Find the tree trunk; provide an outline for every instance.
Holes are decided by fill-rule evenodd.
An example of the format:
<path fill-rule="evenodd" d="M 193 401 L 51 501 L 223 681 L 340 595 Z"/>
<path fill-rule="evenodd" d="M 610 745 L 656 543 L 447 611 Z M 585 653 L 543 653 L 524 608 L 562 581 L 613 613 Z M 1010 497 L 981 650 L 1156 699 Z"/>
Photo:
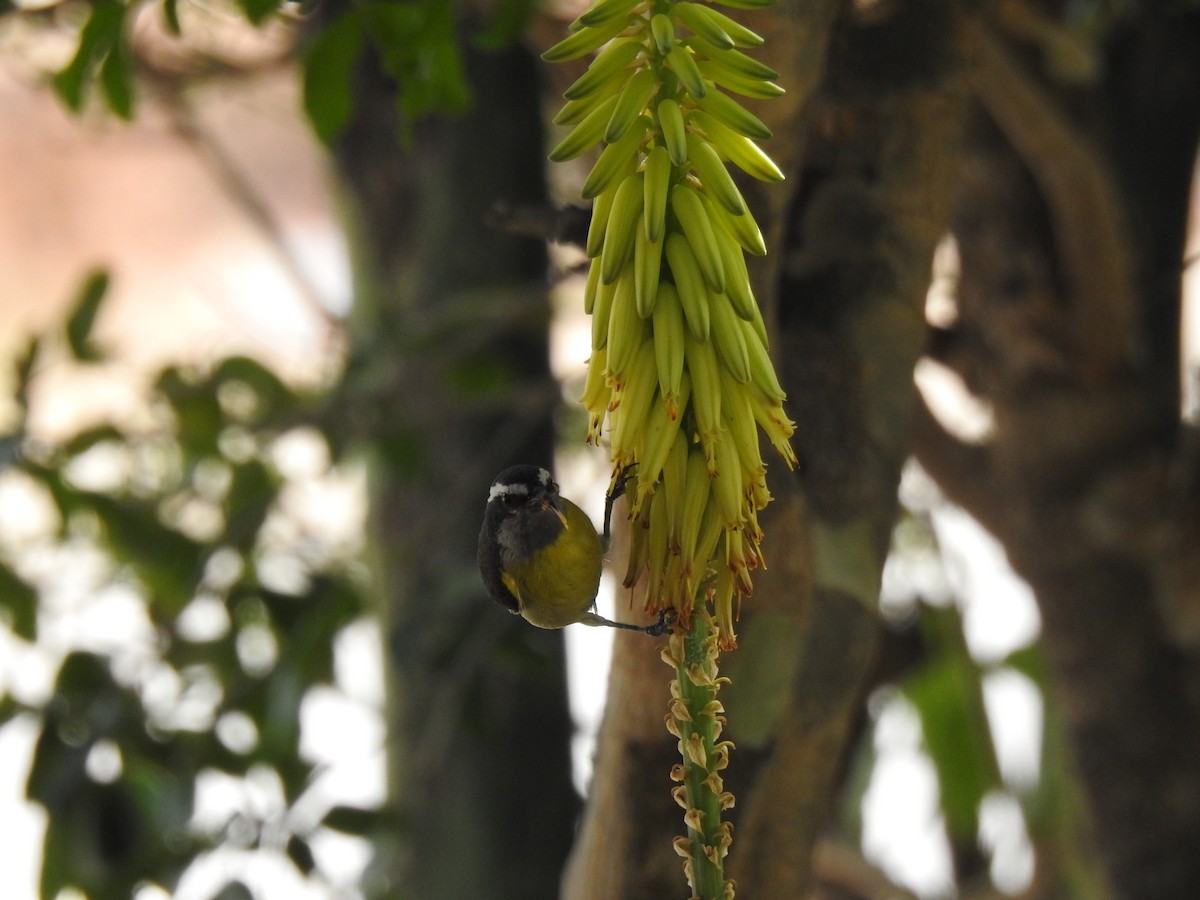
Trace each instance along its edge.
<path fill-rule="evenodd" d="M 372 444 L 371 527 L 386 628 L 392 790 L 397 802 L 397 843 L 382 849 L 384 895 L 454 900 L 477 897 L 535 900 L 555 895 L 580 805 L 570 777 L 569 734 L 561 633 L 535 630 L 491 602 L 483 592 L 475 562 L 476 539 L 491 478 L 514 462 L 550 463 L 552 450 L 551 416 L 560 394 L 548 375 L 546 257 L 543 243 L 489 231 L 483 221 L 495 202 L 544 205 L 542 126 L 536 67 L 524 49 L 483 53 L 462 42 L 475 101 L 468 114 L 418 122 L 410 148 L 399 144 L 394 88 L 373 68 L 362 72 L 355 120 L 337 147 L 336 160 L 350 195 L 358 287 L 347 395 L 356 399 L 347 416 Z"/>
<path fill-rule="evenodd" d="M 981 102 L 967 146 L 955 218 L 962 266 L 959 319 L 933 346 L 994 409 L 995 431 L 984 448 L 957 444 L 930 416 L 923 416 L 917 445 L 920 459 L 947 492 L 996 534 L 1038 597 L 1055 701 L 1065 719 L 1088 802 L 1096 849 L 1114 896 L 1132 899 L 1200 896 L 1200 649 L 1195 626 L 1200 608 L 1195 439 L 1179 424 L 1177 355 L 1180 263 L 1200 116 L 1200 16 L 1157 13 L 1131 18 L 1116 32 L 1102 64 L 1107 76 L 1087 92 L 1058 89 L 1015 55 L 990 22 L 977 23 L 974 89 Z M 1067 112 L 1087 106 L 1094 114 L 1087 119 Z"/>

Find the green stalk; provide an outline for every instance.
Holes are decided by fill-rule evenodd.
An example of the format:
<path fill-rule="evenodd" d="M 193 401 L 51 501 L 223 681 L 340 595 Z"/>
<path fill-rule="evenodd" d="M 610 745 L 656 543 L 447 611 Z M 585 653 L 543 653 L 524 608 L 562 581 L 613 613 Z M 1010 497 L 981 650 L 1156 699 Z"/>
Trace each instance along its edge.
<path fill-rule="evenodd" d="M 685 872 L 695 897 L 701 900 L 724 900 L 733 896 L 733 885 L 725 880 L 723 863 L 732 839 L 732 825 L 721 821 L 722 812 L 733 804 L 732 795 L 724 791 L 720 771 L 727 766 L 731 742 L 719 740 L 724 722 L 723 709 L 716 696 L 720 685 L 728 679 L 719 678 L 717 638 L 706 603 L 696 604 L 688 631 L 675 634 L 665 655 L 676 670 L 668 729 L 678 737 L 682 761 L 672 771 L 673 779 L 683 784 L 675 789 L 675 798 L 685 810 L 686 836 L 675 840 L 676 851 L 685 858 Z"/>

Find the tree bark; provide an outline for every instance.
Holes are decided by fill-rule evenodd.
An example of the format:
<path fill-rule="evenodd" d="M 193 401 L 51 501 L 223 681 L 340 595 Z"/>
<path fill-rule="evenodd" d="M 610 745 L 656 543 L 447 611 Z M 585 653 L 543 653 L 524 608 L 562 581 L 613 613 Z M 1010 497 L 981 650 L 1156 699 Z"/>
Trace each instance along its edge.
<path fill-rule="evenodd" d="M 1016 55 L 986 21 L 979 25 L 974 88 L 982 107 L 970 131 L 955 218 L 962 266 L 958 322 L 935 343 L 936 351 L 994 408 L 995 431 L 983 448 L 956 443 L 930 416 L 923 416 L 917 442 L 918 457 L 952 499 L 966 507 L 1001 540 L 1015 569 L 1028 580 L 1039 600 L 1055 701 L 1066 722 L 1088 803 L 1096 850 L 1114 897 L 1151 899 L 1200 895 L 1200 656 L 1194 630 L 1197 609 L 1195 440 L 1179 423 L 1177 353 L 1180 257 L 1186 218 L 1183 213 L 1200 129 L 1200 110 L 1179 100 L 1200 90 L 1200 17 L 1156 11 L 1128 20 L 1108 48 L 1107 76 L 1085 95 L 1056 88 Z M 1136 134 L 1126 129 L 1146 119 L 1146 108 L 1171 115 Z M 1088 120 L 1067 111 L 1085 106 L 1101 112 Z"/>
<path fill-rule="evenodd" d="M 475 99 L 466 115 L 420 121 L 408 149 L 399 144 L 394 88 L 371 65 L 361 73 L 355 119 L 337 147 L 336 160 L 349 194 L 358 289 L 346 396 L 353 398 L 346 421 L 372 444 L 371 534 L 386 627 L 392 791 L 396 799 L 397 843 L 383 848 L 382 894 L 453 900 L 470 897 L 539 899 L 555 895 L 579 808 L 570 773 L 570 732 L 561 634 L 531 628 L 486 598 L 476 570 L 475 545 L 489 485 L 496 473 L 514 462 L 551 463 L 551 415 L 560 395 L 548 374 L 545 244 L 488 230 L 483 221 L 497 201 L 536 205 L 546 203 L 537 69 L 525 49 L 483 53 L 462 42 Z"/>

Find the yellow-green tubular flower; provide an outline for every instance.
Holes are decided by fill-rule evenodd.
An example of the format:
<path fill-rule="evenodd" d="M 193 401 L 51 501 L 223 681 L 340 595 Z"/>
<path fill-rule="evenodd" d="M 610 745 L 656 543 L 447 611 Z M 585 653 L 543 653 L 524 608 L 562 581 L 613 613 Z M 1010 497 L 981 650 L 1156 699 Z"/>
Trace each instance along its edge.
<path fill-rule="evenodd" d="M 646 238 L 646 228 L 639 221 L 639 227 L 634 237 L 634 265 L 637 311 L 642 318 L 650 318 L 655 306 L 659 287 L 663 241 L 651 241 Z"/>
<path fill-rule="evenodd" d="M 721 439 L 721 398 L 718 362 L 713 345 L 710 341 L 697 341 L 690 334 L 685 336 L 685 359 L 687 371 L 692 380 L 692 410 L 696 427 L 711 464 L 713 459 L 710 453 L 711 445 Z"/>
<path fill-rule="evenodd" d="M 713 229 L 726 274 L 726 294 L 737 316 L 746 321 L 753 321 L 758 310 L 749 280 L 749 276 L 742 250 L 736 239 L 724 226 L 719 219 L 714 225 Z"/>
<path fill-rule="evenodd" d="M 708 294 L 704 278 L 687 239 L 681 232 L 671 232 L 666 237 L 664 250 L 689 331 L 697 341 L 706 342 L 709 334 L 710 316 Z"/>
<path fill-rule="evenodd" d="M 675 74 L 689 95 L 694 99 L 703 98 L 707 92 L 707 86 L 697 66 L 692 49 L 681 44 L 676 44 L 666 56 L 666 63 Z"/>
<path fill-rule="evenodd" d="M 757 335 L 752 330 L 746 336 L 745 344 L 747 348 L 751 382 L 770 400 L 774 402 L 781 402 L 786 396 L 780 384 L 768 354 L 765 344 L 759 340 Z"/>
<path fill-rule="evenodd" d="M 629 271 L 618 280 L 613 295 L 609 318 L 607 342 L 609 371 L 622 378 L 622 382 L 647 331 L 644 321 L 637 313 L 633 272 Z M 650 369 L 651 380 L 657 385 L 655 368 Z M 653 350 L 651 346 L 651 358 L 653 361 Z"/>
<path fill-rule="evenodd" d="M 584 389 L 580 401 L 589 414 L 587 441 L 594 445 L 598 445 L 601 437 L 602 424 L 612 398 L 612 393 L 607 380 L 607 369 L 606 350 L 601 348 L 593 351 L 588 363 Z"/>
<path fill-rule="evenodd" d="M 610 317 L 616 288 L 616 283 L 605 284 L 602 279 L 597 287 L 593 304 L 591 344 L 593 350 L 607 348 L 607 343 Z M 596 263 L 592 262 L 594 268 Z"/>
<path fill-rule="evenodd" d="M 770 129 L 759 119 L 727 95 L 717 90 L 707 92 L 696 100 L 700 108 L 729 129 L 748 138 L 764 141 L 772 136 Z"/>
<path fill-rule="evenodd" d="M 665 146 L 659 144 L 648 153 L 644 167 L 644 227 L 647 240 L 658 242 L 664 238 L 667 205 L 672 173 L 672 165 L 669 153 Z"/>
<path fill-rule="evenodd" d="M 585 245 L 585 251 L 588 257 L 593 259 L 601 255 L 605 233 L 613 201 L 620 185 L 615 182 L 595 197 Z M 595 267 L 598 273 L 600 267 Z"/>
<path fill-rule="evenodd" d="M 663 141 L 673 165 L 682 167 L 687 161 L 686 126 L 682 111 L 677 101 L 671 98 L 663 98 L 656 107 L 656 117 Z"/>
<path fill-rule="evenodd" d="M 665 562 L 667 551 L 666 512 L 663 498 L 656 493 L 649 495 L 650 504 L 647 513 L 648 524 L 647 529 L 648 542 L 647 567 L 649 574 L 647 587 L 651 596 L 657 595 L 661 588 L 661 574 L 665 568 Z"/>
<path fill-rule="evenodd" d="M 784 181 L 784 175 L 773 162 L 751 139 L 735 131 L 711 115 L 701 110 L 695 110 L 690 117 L 690 121 L 700 128 L 704 135 L 714 146 L 716 150 L 752 177 L 762 181 Z"/>
<path fill-rule="evenodd" d="M 583 391 L 579 401 L 590 412 L 599 412 L 607 410 L 609 403 L 611 391 L 607 384 L 606 375 L 606 348 L 594 349 L 588 362 Z"/>
<path fill-rule="evenodd" d="M 736 444 L 731 440 L 720 440 L 714 444 L 715 462 L 713 472 L 712 491 L 722 518 L 727 528 L 738 527 L 744 518 L 742 482 L 742 469 Z"/>
<path fill-rule="evenodd" d="M 598 291 L 601 284 L 600 277 L 600 271 L 598 266 L 589 266 L 588 272 L 585 283 L 584 298 L 584 310 L 586 315 L 592 315 L 595 307 L 595 302 Z"/>
<path fill-rule="evenodd" d="M 667 506 L 667 520 L 671 554 L 679 555 L 679 514 L 683 507 L 683 494 L 686 483 L 687 461 L 689 453 L 690 438 L 686 433 L 681 436 L 677 436 L 670 448 L 667 460 L 664 465 L 661 478 L 663 491 Z"/>
<path fill-rule="evenodd" d="M 709 27 L 718 28 L 728 36 L 735 47 L 749 48 L 760 46 L 764 43 L 764 38 L 741 23 L 709 6 L 693 4 L 698 5 L 701 12 L 711 23 Z M 693 32 L 702 33 L 693 27 Z"/>
<path fill-rule="evenodd" d="M 594 198 L 632 172 L 637 169 L 639 148 L 651 123 L 647 117 L 639 117 L 622 135 L 615 143 L 610 143 L 603 149 L 583 185 L 581 193 L 585 198 Z"/>
<path fill-rule="evenodd" d="M 689 449 L 685 474 L 682 505 L 679 520 L 679 534 L 680 554 L 683 560 L 685 575 L 696 575 L 697 561 L 702 570 L 709 557 L 698 559 L 696 552 L 706 508 L 709 504 L 710 480 L 704 453 Z"/>
<path fill-rule="evenodd" d="M 706 204 L 714 221 L 719 222 L 744 250 L 755 255 L 762 256 L 766 254 L 766 245 L 757 223 L 752 214 L 748 211 L 741 215 L 735 216 L 729 213 L 718 203 L 710 201 Z"/>
<path fill-rule="evenodd" d="M 610 144 L 619 140 L 639 117 L 659 87 L 658 73 L 644 67 L 632 76 L 614 106 L 604 137 Z"/>
<path fill-rule="evenodd" d="M 578 123 L 604 101 L 609 99 L 618 93 L 623 86 L 623 82 L 617 79 L 611 79 L 595 91 L 580 99 L 567 101 L 552 119 L 553 124 L 563 126 L 572 126 Z"/>
<path fill-rule="evenodd" d="M 585 71 L 563 94 L 564 99 L 571 101 L 582 100 L 595 93 L 610 87 L 614 93 L 627 83 L 618 74 L 631 65 L 643 47 L 640 41 L 632 37 L 615 40 L 600 52 Z"/>
<path fill-rule="evenodd" d="M 710 296 L 711 332 L 712 340 L 721 359 L 738 382 L 747 383 L 751 381 L 751 365 L 745 337 L 742 328 L 742 323 L 735 314 L 727 297 L 723 293 Z"/>
<path fill-rule="evenodd" d="M 621 182 L 613 201 L 606 226 L 604 243 L 601 253 L 602 279 L 604 283 L 611 283 L 619 276 L 632 253 L 635 230 L 639 225 L 644 196 L 643 183 L 644 175 L 638 171 L 629 175 Z"/>
<path fill-rule="evenodd" d="M 773 81 L 746 77 L 742 74 L 720 66 L 718 62 L 707 58 L 697 58 L 697 66 L 704 78 L 725 89 L 746 97 L 758 99 L 772 99 L 785 93 L 784 89 Z"/>
<path fill-rule="evenodd" d="M 783 410 L 781 401 L 773 400 L 760 390 L 755 389 L 748 392 L 755 419 L 779 454 L 792 469 L 798 464 L 795 454 L 790 444 L 790 439 L 796 427 Z"/>
<path fill-rule="evenodd" d="M 632 9 L 641 0 L 599 0 L 576 20 L 581 26 L 599 27 L 620 17 L 627 16 Z"/>
<path fill-rule="evenodd" d="M 733 215 L 742 215 L 748 210 L 743 197 L 716 151 L 707 141 L 694 134 L 687 135 L 688 161 L 694 168 L 707 194 L 715 199 Z"/>
<path fill-rule="evenodd" d="M 550 153 L 549 157 L 552 161 L 561 162 L 575 158 L 593 147 L 602 138 L 613 109 L 620 95 L 613 95 L 598 105 L 574 127 Z"/>
<path fill-rule="evenodd" d="M 629 549 L 626 572 L 622 581 L 624 587 L 631 588 L 636 584 L 642 572 L 647 565 L 648 553 L 648 526 L 649 510 L 642 508 L 636 513 L 632 512 L 632 506 L 629 518 Z"/>
<path fill-rule="evenodd" d="M 752 482 L 763 477 L 765 471 L 759 447 L 758 430 L 746 392 L 727 370 L 722 370 L 721 375 L 722 405 L 723 422 L 727 434 L 737 448 L 743 468 L 742 474 L 746 482 Z"/>
<path fill-rule="evenodd" d="M 543 53 L 541 58 L 548 62 L 562 62 L 580 58 L 596 50 L 630 26 L 630 17 L 618 15 L 601 25 L 582 27 Z"/>
<path fill-rule="evenodd" d="M 655 490 L 668 459 L 673 445 L 681 431 L 682 417 L 677 415 L 673 416 L 664 397 L 659 392 L 648 415 L 642 439 L 642 448 L 639 454 L 637 474 L 638 490 L 633 506 L 639 509 L 645 497 Z M 690 380 L 687 387 L 690 392 Z"/>
<path fill-rule="evenodd" d="M 679 397 L 684 363 L 684 340 L 685 330 L 683 310 L 675 286 L 670 282 L 662 282 L 658 288 L 658 293 L 652 314 L 652 326 L 656 352 L 657 370 L 660 388 L 665 398 Z"/>
<path fill-rule="evenodd" d="M 654 47 L 661 56 L 665 56 L 673 49 L 675 41 L 675 27 L 669 16 L 659 13 L 652 16 L 650 22 L 651 35 Z"/>
<path fill-rule="evenodd" d="M 617 413 L 611 434 L 613 456 L 623 467 L 637 461 L 640 457 L 647 420 L 657 388 L 653 342 L 646 336 L 636 345 L 630 358 L 628 370 L 623 372 L 623 385 L 614 400 Z"/>
<path fill-rule="evenodd" d="M 706 283 L 711 290 L 719 293 L 724 291 L 725 282 L 724 269 L 709 215 L 698 192 L 687 184 L 677 183 L 671 189 L 671 207 L 691 248 Z"/>
<path fill-rule="evenodd" d="M 614 463 L 639 465 L 630 501 L 636 534 L 626 584 L 641 583 L 648 607 L 676 606 L 686 628 L 694 603 L 713 598 L 721 645 L 734 646 L 732 603 L 752 589 L 749 571 L 760 564 L 758 511 L 769 499 L 757 432 L 762 427 L 790 465 L 796 461 L 787 442 L 794 427 L 781 408 L 782 393 L 766 350 L 767 331 L 749 281 L 744 252 L 765 254 L 764 239 L 725 161 L 764 181 L 780 180 L 783 174 L 755 142 L 771 136 L 767 126 L 730 96 L 768 97 L 780 94 L 775 71 L 737 49 L 762 45 L 762 36 L 700 0 L 598 0 L 571 26 L 573 33 L 546 53 L 547 60 L 574 58 L 599 49 L 589 69 L 568 88 L 557 122 L 571 128 L 551 153 L 552 160 L 572 159 L 604 143 L 582 189 L 595 203 L 585 250 L 593 261 L 585 287 L 585 307 L 592 314 L 593 352 L 584 391 L 591 441 L 597 441 L 606 414 Z M 705 854 L 724 849 L 695 808 L 688 811 L 703 836 Z M 769 0 L 727 0 L 726 6 L 757 9 Z M 710 766 L 711 793 L 724 794 L 715 767 Z M 688 866 L 703 865 L 693 854 Z"/>
<path fill-rule="evenodd" d="M 698 583 L 709 574 L 708 563 L 716 554 L 719 542 L 725 530 L 715 502 L 708 502 L 703 513 L 700 527 L 691 557 L 684 560 L 684 571 L 688 573 L 687 595 L 692 597 L 695 593 Z M 706 458 L 702 454 L 697 454 L 702 461 Z M 727 633 L 731 638 L 735 632 L 731 631 Z M 704 472 L 707 478 L 707 463 Z"/>
<path fill-rule="evenodd" d="M 754 315 L 751 319 L 747 321 L 747 327 L 753 334 L 764 349 L 765 350 L 769 349 L 770 344 L 769 335 L 759 306 L 755 303 L 751 310 Z"/>
<path fill-rule="evenodd" d="M 686 44 L 694 50 L 698 57 L 697 61 L 704 59 L 710 61 L 716 68 L 726 70 L 748 79 L 762 81 L 772 81 L 779 77 L 779 73 L 765 64 L 735 49 L 720 47 L 698 35 L 694 35 L 686 39 Z"/>
<path fill-rule="evenodd" d="M 696 34 L 701 36 L 717 47 L 730 48 L 735 46 L 734 40 L 725 29 L 721 20 L 728 18 L 698 3 L 688 2 L 677 2 L 671 5 L 670 16 Z"/>

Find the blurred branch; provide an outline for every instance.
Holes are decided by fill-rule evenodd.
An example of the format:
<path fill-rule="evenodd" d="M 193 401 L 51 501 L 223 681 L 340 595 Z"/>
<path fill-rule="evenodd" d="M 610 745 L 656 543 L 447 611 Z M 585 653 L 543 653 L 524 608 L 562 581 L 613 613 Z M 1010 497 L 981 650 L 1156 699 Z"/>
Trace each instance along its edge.
<path fill-rule="evenodd" d="M 815 900 L 826 898 L 853 898 L 857 900 L 916 900 L 917 895 L 897 885 L 863 856 L 860 850 L 843 841 L 828 839 L 823 839 L 815 845 L 813 859 L 814 880 L 816 884 Z"/>
<path fill-rule="evenodd" d="M 573 204 L 562 207 L 513 203 L 506 201 L 497 201 L 485 216 L 484 223 L 486 227 L 508 234 L 582 247 L 586 244 L 586 238 L 591 219 L 591 208 Z"/>
<path fill-rule="evenodd" d="M 1004 492 L 998 490 L 992 473 L 993 455 L 986 447 L 963 443 L 946 430 L 936 418 L 923 398 L 918 398 L 913 411 L 913 452 L 918 462 L 956 504 L 960 505 L 993 533 L 1002 533 L 999 529 L 1004 503 L 996 504 L 997 497 L 1005 497 Z"/>
<path fill-rule="evenodd" d="M 309 310 L 331 333 L 340 329 L 340 323 L 330 312 L 323 301 L 320 293 L 288 245 L 286 229 L 251 180 L 216 138 L 203 126 L 176 78 L 152 78 L 148 79 L 161 103 L 172 132 L 191 149 L 224 194 L 262 236 L 268 249 Z"/>
<path fill-rule="evenodd" d="M 1073 129 L 1049 95 L 1037 84 L 987 26 L 974 19 L 967 24 L 975 60 L 970 72 L 971 89 L 1012 145 L 1041 188 L 1046 203 L 1068 288 L 1073 333 L 1082 336 L 1081 348 L 1094 372 L 1109 369 L 1124 358 L 1133 314 L 1133 271 L 1126 225 L 1109 170 L 1099 153 L 1082 134 Z"/>

